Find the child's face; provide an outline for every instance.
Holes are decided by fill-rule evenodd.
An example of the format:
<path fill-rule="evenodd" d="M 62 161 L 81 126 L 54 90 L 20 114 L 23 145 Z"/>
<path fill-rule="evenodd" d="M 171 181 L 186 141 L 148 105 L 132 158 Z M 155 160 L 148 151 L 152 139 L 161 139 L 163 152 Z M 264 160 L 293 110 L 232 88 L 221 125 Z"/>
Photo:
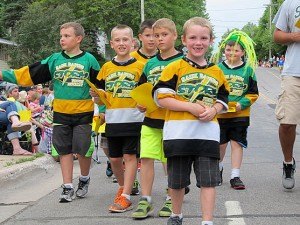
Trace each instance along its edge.
<path fill-rule="evenodd" d="M 154 28 L 153 30 L 156 44 L 158 49 L 163 52 L 167 51 L 173 48 L 174 48 L 175 42 L 177 38 L 177 34 L 175 34 L 168 29 L 166 28 Z"/>
<path fill-rule="evenodd" d="M 225 48 L 225 56 L 228 61 L 232 63 L 236 63 L 241 61 L 243 59 L 241 59 L 244 54 L 244 52 L 239 44 L 237 44 L 233 46 L 226 45 Z"/>
<path fill-rule="evenodd" d="M 60 37 L 61 35 L 60 42 L 61 48 L 67 52 L 71 52 L 73 50 L 78 48 L 82 40 L 82 36 L 76 36 L 73 27 L 69 27 L 67 28 L 62 28 L 60 31 Z"/>
<path fill-rule="evenodd" d="M 212 44 L 213 40 L 210 35 L 210 29 L 206 27 L 203 27 L 199 25 L 192 25 L 186 29 L 186 33 L 182 37 L 182 43 L 187 47 L 188 51 L 187 57 L 195 61 L 200 60 L 198 59 L 203 59 L 210 45 Z"/>
<path fill-rule="evenodd" d="M 110 43 L 112 50 L 113 48 L 117 55 L 118 56 L 129 56 L 133 43 L 133 39 L 131 33 L 129 29 L 119 29 L 114 31 L 113 30 Z"/>
<path fill-rule="evenodd" d="M 152 51 L 156 49 L 156 45 L 154 40 L 153 29 L 147 28 L 145 28 L 143 32 L 143 33 L 138 35 L 139 37 L 139 39 L 142 43 L 143 48 L 147 50 Z"/>

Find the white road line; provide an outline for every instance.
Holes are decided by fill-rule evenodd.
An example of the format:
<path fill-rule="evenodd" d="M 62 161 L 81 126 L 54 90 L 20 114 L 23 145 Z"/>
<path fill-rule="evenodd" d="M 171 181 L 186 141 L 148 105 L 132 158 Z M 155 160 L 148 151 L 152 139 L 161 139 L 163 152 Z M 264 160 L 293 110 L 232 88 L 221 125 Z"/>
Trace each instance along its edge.
<path fill-rule="evenodd" d="M 240 202 L 238 201 L 226 201 L 225 203 L 226 211 L 226 215 L 227 215 L 229 220 L 228 225 L 246 225 L 246 224 L 243 218 L 230 218 L 230 216 L 238 216 L 243 214 L 242 210 L 240 206 Z"/>

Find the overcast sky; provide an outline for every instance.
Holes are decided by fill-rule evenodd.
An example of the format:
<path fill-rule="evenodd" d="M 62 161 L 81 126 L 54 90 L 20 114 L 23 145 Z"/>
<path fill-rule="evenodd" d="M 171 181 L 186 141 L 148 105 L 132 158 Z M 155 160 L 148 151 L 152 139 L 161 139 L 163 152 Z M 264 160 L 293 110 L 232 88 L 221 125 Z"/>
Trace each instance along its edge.
<path fill-rule="evenodd" d="M 215 42 L 215 46 L 216 46 L 223 34 L 229 29 L 237 28 L 241 29 L 247 22 L 251 22 L 258 25 L 259 20 L 263 14 L 267 4 L 269 4 L 271 0 L 206 0 L 206 9 L 209 14 L 211 23 L 213 24 L 216 37 Z M 276 12 L 273 12 L 274 16 Z"/>

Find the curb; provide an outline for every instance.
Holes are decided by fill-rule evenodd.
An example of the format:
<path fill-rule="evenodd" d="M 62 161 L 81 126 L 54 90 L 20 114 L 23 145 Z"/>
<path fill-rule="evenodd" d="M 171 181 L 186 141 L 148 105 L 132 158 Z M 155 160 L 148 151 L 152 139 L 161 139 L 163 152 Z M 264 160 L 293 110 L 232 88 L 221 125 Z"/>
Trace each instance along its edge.
<path fill-rule="evenodd" d="M 56 162 L 54 160 L 51 155 L 45 155 L 45 156 L 38 158 L 32 161 L 24 162 L 19 164 L 15 164 L 11 166 L 5 167 L 0 170 L 0 182 L 3 181 L 16 178 L 33 170 L 38 168 L 40 169 L 44 169 L 46 170 L 53 167 Z"/>

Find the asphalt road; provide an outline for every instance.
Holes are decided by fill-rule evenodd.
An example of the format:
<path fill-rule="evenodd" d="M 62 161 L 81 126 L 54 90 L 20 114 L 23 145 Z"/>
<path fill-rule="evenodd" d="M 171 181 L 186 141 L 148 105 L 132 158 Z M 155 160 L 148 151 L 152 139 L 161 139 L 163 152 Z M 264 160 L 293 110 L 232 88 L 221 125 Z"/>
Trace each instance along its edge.
<path fill-rule="evenodd" d="M 278 138 L 278 124 L 275 118 L 274 111 L 276 100 L 280 87 L 280 79 L 278 71 L 274 68 L 269 69 L 263 68 L 257 68 L 257 75 L 260 93 L 260 97 L 252 108 L 251 125 L 248 130 L 248 137 L 249 147 L 245 150 L 241 176 L 246 186 L 246 190 L 238 191 L 231 189 L 229 184 L 230 174 L 230 149 L 226 153 L 224 173 L 224 184 L 217 188 L 217 198 L 214 225 L 300 225 L 300 172 L 295 172 L 296 184 L 295 189 L 288 191 L 283 189 L 281 184 L 282 166 L 282 155 Z M 112 202 L 118 186 L 105 176 L 106 160 L 101 150 L 99 150 L 101 164 L 94 163 L 91 172 L 91 182 L 88 196 L 84 199 L 75 199 L 72 203 L 64 204 L 58 203 L 58 197 L 61 191 L 60 187 L 61 181 L 60 169 L 57 163 L 44 170 L 39 169 L 16 179 L 11 179 L 1 183 L 0 190 L 0 225 L 39 225 L 43 224 L 52 225 L 112 224 L 119 225 L 130 224 L 142 225 L 158 224 L 166 224 L 166 219 L 157 217 L 158 210 L 162 206 L 165 193 L 166 184 L 160 162 L 155 164 L 156 172 L 153 194 L 153 200 L 155 209 L 154 216 L 144 220 L 132 220 L 130 216 L 132 211 L 119 214 L 108 213 L 108 207 Z M 194 178 L 192 178 L 191 192 L 185 196 L 183 211 L 185 225 L 200 224 L 201 218 L 199 200 L 199 190 L 195 186 Z M 300 141 L 298 132 L 295 147 L 295 155 L 296 163 L 300 163 Z M 139 196 L 132 197 L 134 207 L 138 203 Z M 78 176 L 78 166 L 76 161 L 74 176 Z M 73 182 L 77 186 L 77 177 Z"/>

